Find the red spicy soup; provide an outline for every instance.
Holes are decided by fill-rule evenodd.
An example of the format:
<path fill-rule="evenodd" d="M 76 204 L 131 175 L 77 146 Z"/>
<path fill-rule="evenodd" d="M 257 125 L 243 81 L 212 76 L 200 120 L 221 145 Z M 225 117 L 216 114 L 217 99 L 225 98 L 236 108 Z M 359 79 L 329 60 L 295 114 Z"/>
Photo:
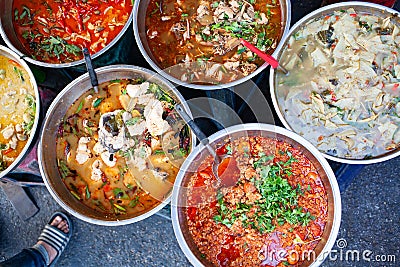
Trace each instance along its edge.
<path fill-rule="evenodd" d="M 65 63 L 75 61 L 82 58 L 81 48 L 87 47 L 91 54 L 97 53 L 111 42 L 120 32 L 128 20 L 132 9 L 132 0 L 53 0 L 47 1 L 25 0 L 13 0 L 13 21 L 14 29 L 20 41 L 24 47 L 34 59 L 49 63 Z"/>
<path fill-rule="evenodd" d="M 302 256 L 316 247 L 323 234 L 328 217 L 327 194 L 318 172 L 308 158 L 297 149 L 287 143 L 274 139 L 263 137 L 245 137 L 235 140 L 229 140 L 218 149 L 217 153 L 230 155 L 229 161 L 223 168 L 227 174 L 225 178 L 220 168 L 221 186 L 215 187 L 216 179 L 212 172 L 213 161 L 211 157 L 206 158 L 189 181 L 187 220 L 190 233 L 202 256 L 216 266 L 298 266 L 306 259 Z"/>

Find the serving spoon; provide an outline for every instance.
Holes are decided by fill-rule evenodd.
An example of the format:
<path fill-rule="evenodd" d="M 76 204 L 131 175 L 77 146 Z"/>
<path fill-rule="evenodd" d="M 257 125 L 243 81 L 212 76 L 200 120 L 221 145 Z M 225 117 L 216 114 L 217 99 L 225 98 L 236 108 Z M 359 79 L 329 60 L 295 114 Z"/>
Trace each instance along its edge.
<path fill-rule="evenodd" d="M 88 49 L 87 48 L 83 48 L 83 52 L 85 60 L 87 71 L 88 71 L 91 82 L 91 84 L 96 94 L 98 93 L 98 81 L 97 76 L 94 70 L 92 63 L 91 57 Z"/>
<path fill-rule="evenodd" d="M 222 156 L 217 154 L 214 148 L 209 144 L 209 140 L 206 136 L 194 121 L 186 112 L 180 104 L 176 104 L 174 109 L 176 110 L 176 111 L 190 128 L 201 144 L 203 144 L 213 158 L 212 171 L 217 180 L 216 187 L 220 187 L 221 183 L 221 178 L 219 174 L 219 168 L 224 161 L 224 160 L 228 160 L 231 156 L 226 154 Z"/>
<path fill-rule="evenodd" d="M 260 50 L 256 47 L 247 41 L 242 38 L 238 39 L 240 40 L 241 44 L 248 48 L 251 51 L 257 54 L 258 56 L 271 65 L 272 68 L 277 69 L 284 73 L 286 76 L 288 73 L 288 71 L 283 67 L 282 67 L 276 59 L 270 55 L 267 54 Z"/>

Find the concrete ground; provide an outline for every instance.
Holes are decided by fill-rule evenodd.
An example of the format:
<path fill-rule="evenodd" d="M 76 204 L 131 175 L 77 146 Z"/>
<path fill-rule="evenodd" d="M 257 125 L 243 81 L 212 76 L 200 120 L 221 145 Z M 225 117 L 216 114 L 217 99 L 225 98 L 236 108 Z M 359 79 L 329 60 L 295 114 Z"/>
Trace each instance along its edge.
<path fill-rule="evenodd" d="M 400 156 L 385 163 L 376 164 L 365 167 L 342 196 L 343 209 L 341 227 L 338 239 L 343 239 L 347 242 L 347 246 L 343 247 L 343 241 L 333 248 L 337 251 L 329 256 L 333 260 L 326 260 L 322 266 L 400 266 L 400 234 L 399 230 L 400 214 Z M 89 224 L 73 217 L 74 231 L 72 239 L 66 250 L 58 262 L 58 266 L 69 266 L 74 267 L 85 266 L 144 266 L 148 267 L 173 266 L 190 266 L 179 246 L 174 236 L 171 221 L 163 217 L 155 215 L 145 220 L 131 225 L 116 227 L 106 227 Z M 0 189 L 0 261 L 10 257 L 19 252 L 22 248 L 31 246 L 35 243 L 42 228 L 54 211 L 61 209 L 43 186 L 29 189 L 40 210 L 35 216 L 27 221 L 22 221 L 18 216 L 14 208 L 6 198 L 4 192 Z M 346 258 L 345 253 L 350 250 L 357 250 L 361 252 L 359 261 Z M 381 262 L 371 261 L 378 255 L 380 259 L 389 258 L 390 254 L 395 256 L 395 262 Z M 367 261 L 362 258 L 363 253 L 372 260 Z M 343 256 L 340 261 L 340 252 Z"/>

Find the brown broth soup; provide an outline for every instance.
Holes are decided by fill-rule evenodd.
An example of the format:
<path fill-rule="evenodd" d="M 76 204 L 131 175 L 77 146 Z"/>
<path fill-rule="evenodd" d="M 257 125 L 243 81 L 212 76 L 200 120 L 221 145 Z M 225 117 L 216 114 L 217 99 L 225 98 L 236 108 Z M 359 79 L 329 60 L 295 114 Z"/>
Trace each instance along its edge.
<path fill-rule="evenodd" d="M 326 190 L 315 167 L 307 157 L 294 147 L 284 142 L 274 139 L 263 137 L 244 137 L 234 140 L 228 140 L 216 152 L 221 155 L 230 155 L 228 162 L 219 167 L 219 175 L 221 179 L 221 187 L 215 187 L 216 179 L 211 170 L 212 158 L 208 156 L 198 168 L 198 172 L 193 175 L 188 184 L 188 197 L 187 220 L 190 233 L 202 256 L 216 266 L 299 266 L 313 250 L 321 239 L 328 219 L 328 200 Z"/>
<path fill-rule="evenodd" d="M 264 63 L 260 58 L 240 44 L 239 38 L 242 38 L 257 46 L 262 51 L 272 54 L 280 40 L 282 34 L 281 11 L 279 1 L 271 0 L 243 1 L 201 1 L 151 0 L 147 8 L 146 27 L 147 41 L 152 54 L 158 65 L 164 69 L 174 67 L 169 71 L 171 75 L 183 81 L 191 83 L 206 81 L 206 83 L 227 83 L 250 74 Z"/>
<path fill-rule="evenodd" d="M 180 165 L 188 153 L 190 142 L 188 129 L 181 124 L 172 110 L 176 101 L 161 89 L 159 85 L 139 79 L 135 80 L 122 79 L 107 82 L 100 85 L 98 95 L 91 90 L 82 95 L 68 110 L 63 120 L 60 124 L 57 139 L 57 159 L 59 171 L 63 181 L 73 196 L 86 205 L 95 210 L 106 214 L 115 215 L 137 216 L 150 210 L 168 197 Z"/>
<path fill-rule="evenodd" d="M 49 63 L 65 63 L 75 61 L 83 58 L 82 53 L 82 48 L 87 47 L 91 54 L 97 53 L 112 41 L 122 30 L 129 18 L 132 8 L 132 0 L 85 0 L 81 1 L 69 0 L 54 0 L 46 1 L 24 0 L 13 0 L 13 25 L 18 38 L 21 43 L 34 59 Z"/>
<path fill-rule="evenodd" d="M 4 170 L 14 162 L 24 148 L 30 135 L 35 120 L 36 106 L 36 102 L 34 88 L 31 82 L 28 74 L 23 67 L 16 62 L 6 57 L 0 55 L 0 172 Z"/>

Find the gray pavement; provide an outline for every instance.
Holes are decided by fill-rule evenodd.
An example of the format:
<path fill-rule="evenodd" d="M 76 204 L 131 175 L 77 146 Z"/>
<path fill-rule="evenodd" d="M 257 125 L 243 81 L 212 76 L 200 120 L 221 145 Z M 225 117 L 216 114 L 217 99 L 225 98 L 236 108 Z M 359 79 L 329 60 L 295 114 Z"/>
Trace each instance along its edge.
<path fill-rule="evenodd" d="M 342 196 L 343 211 L 341 226 L 338 239 L 346 239 L 347 247 L 333 247 L 337 252 L 330 255 L 338 260 L 326 260 L 322 266 L 400 266 L 400 226 L 400 156 L 385 163 L 366 166 Z M 137 223 L 119 227 L 108 227 L 92 225 L 73 217 L 74 233 L 69 245 L 59 261 L 57 266 L 147 266 L 190 266 L 179 246 L 174 236 L 171 221 L 156 215 Z M 27 221 L 22 221 L 18 216 L 14 208 L 6 198 L 4 192 L 0 189 L 0 260 L 8 258 L 19 252 L 22 248 L 34 245 L 43 226 L 54 211 L 61 209 L 44 187 L 29 188 L 29 190 L 40 209 L 39 213 Z M 379 262 L 362 260 L 362 253 L 366 253 L 372 259 L 378 255 L 382 259 L 391 255 L 395 255 L 395 262 Z M 360 261 L 346 259 L 345 254 L 350 250 L 360 250 Z M 340 261 L 340 252 L 343 256 Z M 368 251 L 372 252 L 371 256 Z"/>

